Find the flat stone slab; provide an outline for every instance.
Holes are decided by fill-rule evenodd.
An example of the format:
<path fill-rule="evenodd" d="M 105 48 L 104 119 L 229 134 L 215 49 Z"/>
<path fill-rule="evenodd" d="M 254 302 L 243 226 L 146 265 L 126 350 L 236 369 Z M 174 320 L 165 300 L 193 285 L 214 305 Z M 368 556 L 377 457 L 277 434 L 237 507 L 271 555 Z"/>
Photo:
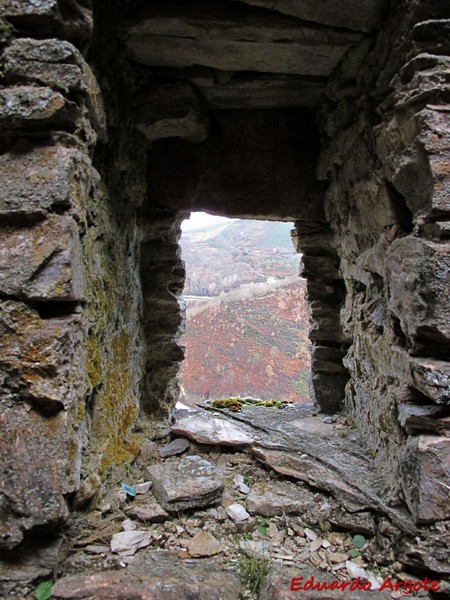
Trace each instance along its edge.
<path fill-rule="evenodd" d="M 305 492 L 300 487 L 293 484 L 278 482 L 264 482 L 256 482 L 252 487 L 249 495 L 246 500 L 246 506 L 250 513 L 257 514 L 270 517 L 285 514 L 301 514 L 311 501 L 311 492 Z"/>
<path fill-rule="evenodd" d="M 218 502 L 224 489 L 224 478 L 220 471 L 210 463 L 197 455 L 187 457 L 175 462 L 154 465 L 148 468 L 148 474 L 153 483 L 153 493 L 162 507 L 168 511 L 176 511 L 204 507 Z"/>
<path fill-rule="evenodd" d="M 321 465 L 317 461 L 306 455 L 299 455 L 292 453 L 274 450 L 268 450 L 261 448 L 255 448 L 253 451 L 255 457 L 269 466 L 279 474 L 295 478 L 305 482 L 312 486 L 326 491 L 334 495 L 336 499 L 343 507 L 352 512 L 372 507 L 372 503 L 363 496 L 358 490 L 347 484 L 339 477 L 339 473 L 334 472 L 330 469 Z"/>
<path fill-rule="evenodd" d="M 171 428 L 173 433 L 184 435 L 199 443 L 215 445 L 238 446 L 243 446 L 252 444 L 254 438 L 249 429 L 245 425 L 233 423 L 223 418 L 214 417 L 210 416 L 205 413 L 200 413 L 193 416 L 182 419 L 176 422 Z"/>
<path fill-rule="evenodd" d="M 65 577 L 56 582 L 51 597 L 57 600 L 125 600 L 133 598 L 141 600 L 180 600 L 190 598 L 198 600 L 238 600 L 240 588 L 239 581 L 234 574 L 221 570 L 220 565 L 211 560 L 206 564 L 202 561 L 189 563 L 179 560 L 176 554 L 167 552 L 141 554 L 138 559 L 125 570 L 107 571 L 88 575 L 82 574 Z"/>

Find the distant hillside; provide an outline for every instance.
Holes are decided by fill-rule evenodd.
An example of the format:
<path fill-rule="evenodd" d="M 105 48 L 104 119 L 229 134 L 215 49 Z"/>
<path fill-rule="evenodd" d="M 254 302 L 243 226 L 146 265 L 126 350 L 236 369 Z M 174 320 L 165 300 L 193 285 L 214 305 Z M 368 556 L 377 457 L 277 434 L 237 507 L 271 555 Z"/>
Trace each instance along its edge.
<path fill-rule="evenodd" d="M 289 235 L 293 224 L 262 221 L 253 221 L 239 220 L 231 221 L 229 225 L 223 225 L 183 234 L 181 238 L 182 256 L 188 266 L 184 293 L 188 295 L 205 296 L 213 296 L 235 289 L 244 283 L 266 282 L 269 277 L 283 278 L 298 274 L 299 255 L 295 251 Z"/>
<path fill-rule="evenodd" d="M 275 399 L 304 402 L 309 401 L 308 393 L 309 355 L 307 348 L 308 317 L 304 300 L 304 282 L 297 275 L 300 256 L 294 251 L 290 237 L 291 224 L 250 221 L 236 221 L 214 228 L 206 228 L 183 235 L 181 241 L 183 257 L 187 264 L 187 285 L 185 289 L 187 304 L 186 332 L 181 339 L 187 351 L 181 370 L 182 401 L 187 404 L 211 398 L 248 395 L 268 400 Z M 202 296 L 212 298 L 203 301 Z"/>

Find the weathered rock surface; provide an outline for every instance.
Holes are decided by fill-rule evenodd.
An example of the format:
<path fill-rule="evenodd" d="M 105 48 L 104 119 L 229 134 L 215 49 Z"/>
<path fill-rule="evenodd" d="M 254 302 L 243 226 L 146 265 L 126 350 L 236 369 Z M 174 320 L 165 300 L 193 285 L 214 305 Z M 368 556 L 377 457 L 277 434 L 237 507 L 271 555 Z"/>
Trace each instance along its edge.
<path fill-rule="evenodd" d="M 31 2 L 27 0 L 5 0 L 0 7 L 0 17 L 5 17 L 17 26 L 29 29 L 45 29 L 46 34 L 50 37 L 54 35 L 59 36 L 85 44 L 89 40 L 93 27 L 93 21 L 91 11 L 84 2 L 75 0 L 71 4 L 70 19 L 62 9 L 58 0 L 35 0 Z"/>
<path fill-rule="evenodd" d="M 318 488 L 323 489 L 334 495 L 339 502 L 347 509 L 351 511 L 356 511 L 369 507 L 372 503 L 363 496 L 360 492 L 340 479 L 338 474 L 328 469 L 306 455 L 299 456 L 292 453 L 284 452 L 273 450 L 267 450 L 260 448 L 254 448 L 253 452 L 256 458 L 262 460 L 278 473 L 298 479 Z"/>
<path fill-rule="evenodd" d="M 86 102 L 89 117 L 94 128 L 101 138 L 105 138 L 106 125 L 101 93 L 98 83 L 91 70 L 79 51 L 69 42 L 54 39 L 48 40 L 37 40 L 22 38 L 13 41 L 5 52 L 5 76 L 8 84 L 32 83 L 47 86 L 61 91 L 66 94 L 76 91 L 82 93 Z"/>
<path fill-rule="evenodd" d="M 0 228 L 2 243 L 0 250 L 0 293 L 9 296 L 21 297 L 28 300 L 67 301 L 79 301 L 83 299 L 83 267 L 77 226 L 73 218 L 54 216 L 31 227 L 10 227 Z"/>
<path fill-rule="evenodd" d="M 32 544 L 29 547 L 14 555 L 14 560 L 0 558 L 0 591 L 5 597 L 10 594 L 14 597 L 17 585 L 23 584 L 27 585 L 31 581 L 38 579 L 47 578 L 51 576 L 54 566 L 58 560 L 60 553 L 63 540 L 59 538 L 55 540 L 47 540 Z"/>
<path fill-rule="evenodd" d="M 422 435 L 409 438 L 405 447 L 401 465 L 402 473 L 402 485 L 405 495 L 406 501 L 416 523 L 425 523 L 443 520 L 450 518 L 450 504 L 448 492 L 450 488 L 450 438 L 428 435 Z"/>
<path fill-rule="evenodd" d="M 392 243 L 391 250 L 386 259 L 386 268 L 390 284 L 390 297 L 389 308 L 399 320 L 402 331 L 415 349 L 419 350 L 425 347 L 437 357 L 447 358 L 450 345 L 450 318 L 448 314 L 448 298 L 450 294 L 450 246 L 412 238 L 403 238 Z M 432 302 L 425 299 L 432 293 Z M 410 277 L 401 276 L 406 272 L 410 273 Z"/>
<path fill-rule="evenodd" d="M 210 416 L 203 413 L 198 415 L 179 420 L 171 428 L 173 433 L 184 435 L 194 440 L 198 443 L 229 446 L 243 446 L 251 444 L 254 438 L 247 428 L 224 419 Z"/>
<path fill-rule="evenodd" d="M 6 152 L 0 156 L 0 176 L 2 180 L 2 193 L 0 197 L 0 223 L 21 219 L 25 222 L 31 218 L 41 217 L 52 209 L 69 210 L 78 216 L 85 208 L 85 195 L 88 189 L 89 182 L 86 170 L 87 162 L 80 149 L 74 148 L 68 148 L 61 145 L 50 146 L 30 145 L 20 152 L 16 151 Z"/>
<path fill-rule="evenodd" d="M 52 125 L 67 127 L 73 127 L 80 114 L 75 104 L 66 100 L 62 94 L 47 87 L 15 86 L 17 87 L 7 88 L 0 91 L 0 122 L 4 128 L 10 128 L 27 127 L 34 128 Z"/>
<path fill-rule="evenodd" d="M 110 571 L 89 575 L 79 575 L 69 576 L 59 580 L 53 588 L 52 596 L 59 600 L 86 600 L 94 598 L 101 600 L 128 600 L 133 597 L 142 600 L 180 600 L 180 598 L 196 598 L 200 600 L 238 600 L 240 589 L 239 581 L 234 574 L 221 570 L 218 564 L 186 563 L 178 559 L 175 554 L 163 553 L 148 554 L 143 556 L 124 571 Z"/>
<path fill-rule="evenodd" d="M 438 404 L 450 404 L 450 363 L 434 359 L 416 358 L 411 358 L 409 362 L 410 371 L 412 379 L 412 385 L 420 392 Z"/>
<path fill-rule="evenodd" d="M 163 465 L 154 465 L 148 468 L 148 472 L 153 484 L 153 492 L 161 506 L 168 511 L 176 511 L 207 506 L 213 504 L 219 500 L 224 486 L 223 475 L 212 464 L 198 456 L 188 456 L 175 462 L 167 463 Z"/>
<path fill-rule="evenodd" d="M 136 60 L 148 65 L 185 68 L 200 65 L 224 71 L 249 71 L 320 76 L 328 75 L 347 49 L 361 38 L 359 33 L 308 27 L 293 18 L 223 3 L 217 7 L 210 4 L 207 8 L 193 5 L 180 7 L 163 5 L 153 7 L 139 16 L 139 22 L 128 30 L 127 46 Z"/>
<path fill-rule="evenodd" d="M 437 433 L 443 435 L 449 435 L 450 425 L 450 410 L 447 406 L 425 405 L 418 405 L 400 404 L 398 407 L 399 414 L 398 415 L 399 423 L 408 431 L 417 431 Z"/>
<path fill-rule="evenodd" d="M 74 361 L 74 347 L 81 343 L 81 329 L 79 319 L 75 316 L 42 319 L 37 312 L 18 302 L 8 301 L 1 303 L 0 340 L 3 351 L 0 361 L 0 386 L 4 400 L 16 404 L 25 401 L 44 414 L 54 414 L 65 408 L 69 408 L 72 402 L 76 401 L 76 385 L 82 384 L 81 365 Z M 80 378 L 79 382 L 73 381 L 74 377 Z"/>
<path fill-rule="evenodd" d="M 291 484 L 281 482 L 277 483 L 258 482 L 253 485 L 249 495 L 246 499 L 246 506 L 250 513 L 266 516 L 272 516 L 286 514 L 301 514 L 303 510 L 309 502 L 310 498 L 309 494 L 304 494 L 302 488 Z"/>

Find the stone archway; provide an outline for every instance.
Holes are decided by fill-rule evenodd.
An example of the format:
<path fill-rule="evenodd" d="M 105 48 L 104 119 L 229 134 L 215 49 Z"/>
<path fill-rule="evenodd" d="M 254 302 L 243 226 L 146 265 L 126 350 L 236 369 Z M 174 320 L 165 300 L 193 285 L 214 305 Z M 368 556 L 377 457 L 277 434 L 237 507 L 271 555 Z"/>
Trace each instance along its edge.
<path fill-rule="evenodd" d="M 23 553 L 23 545 L 43 528 L 56 539 L 72 508 L 82 507 L 98 494 L 108 474 L 136 456 L 154 423 L 147 415 L 167 416 L 174 392 L 174 379 L 181 354 L 175 338 L 182 319 L 176 301 L 184 276 L 177 249 L 178 224 L 185 211 L 202 207 L 225 214 L 295 219 L 313 317 L 313 380 L 316 399 L 325 411 L 335 411 L 340 402 L 385 482 L 387 502 L 406 510 L 420 531 L 421 548 L 413 538 L 403 540 L 398 551 L 403 560 L 443 573 L 450 509 L 442 488 L 448 486 L 449 316 L 448 175 L 447 8 L 441 1 L 394 0 L 390 4 L 366 1 L 357 15 L 349 2 L 341 3 L 339 14 L 303 3 L 279 2 L 276 10 L 261 8 L 260 1 L 190 3 L 187 14 L 177 3 L 154 4 L 140 13 L 139 2 L 97 2 L 93 18 L 88 1 L 56 0 L 32 3 L 8 0 L 0 9 L 0 42 L 3 78 L 0 93 L 1 252 L 0 257 L 2 423 L 5 431 L 0 447 L 3 474 L 1 547 L 4 552 Z"/>

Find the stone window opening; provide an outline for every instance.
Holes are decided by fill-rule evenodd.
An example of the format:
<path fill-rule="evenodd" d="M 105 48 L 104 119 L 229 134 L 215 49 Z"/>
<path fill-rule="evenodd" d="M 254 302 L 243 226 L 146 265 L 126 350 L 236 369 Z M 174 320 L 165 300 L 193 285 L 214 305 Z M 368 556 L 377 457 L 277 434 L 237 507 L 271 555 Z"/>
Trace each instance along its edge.
<path fill-rule="evenodd" d="M 186 283 L 181 298 L 187 303 L 186 316 L 186 328 L 179 341 L 186 349 L 186 355 L 180 369 L 180 402 L 194 407 L 195 403 L 235 397 L 251 397 L 265 401 L 272 400 L 285 403 L 310 402 L 308 384 L 310 368 L 308 331 L 309 320 L 304 297 L 305 282 L 299 276 L 299 256 L 292 243 L 291 235 L 293 224 L 262 220 L 238 219 L 217 220 L 202 213 L 192 213 L 199 224 L 197 228 L 186 220 L 180 243 L 186 270 Z"/>

